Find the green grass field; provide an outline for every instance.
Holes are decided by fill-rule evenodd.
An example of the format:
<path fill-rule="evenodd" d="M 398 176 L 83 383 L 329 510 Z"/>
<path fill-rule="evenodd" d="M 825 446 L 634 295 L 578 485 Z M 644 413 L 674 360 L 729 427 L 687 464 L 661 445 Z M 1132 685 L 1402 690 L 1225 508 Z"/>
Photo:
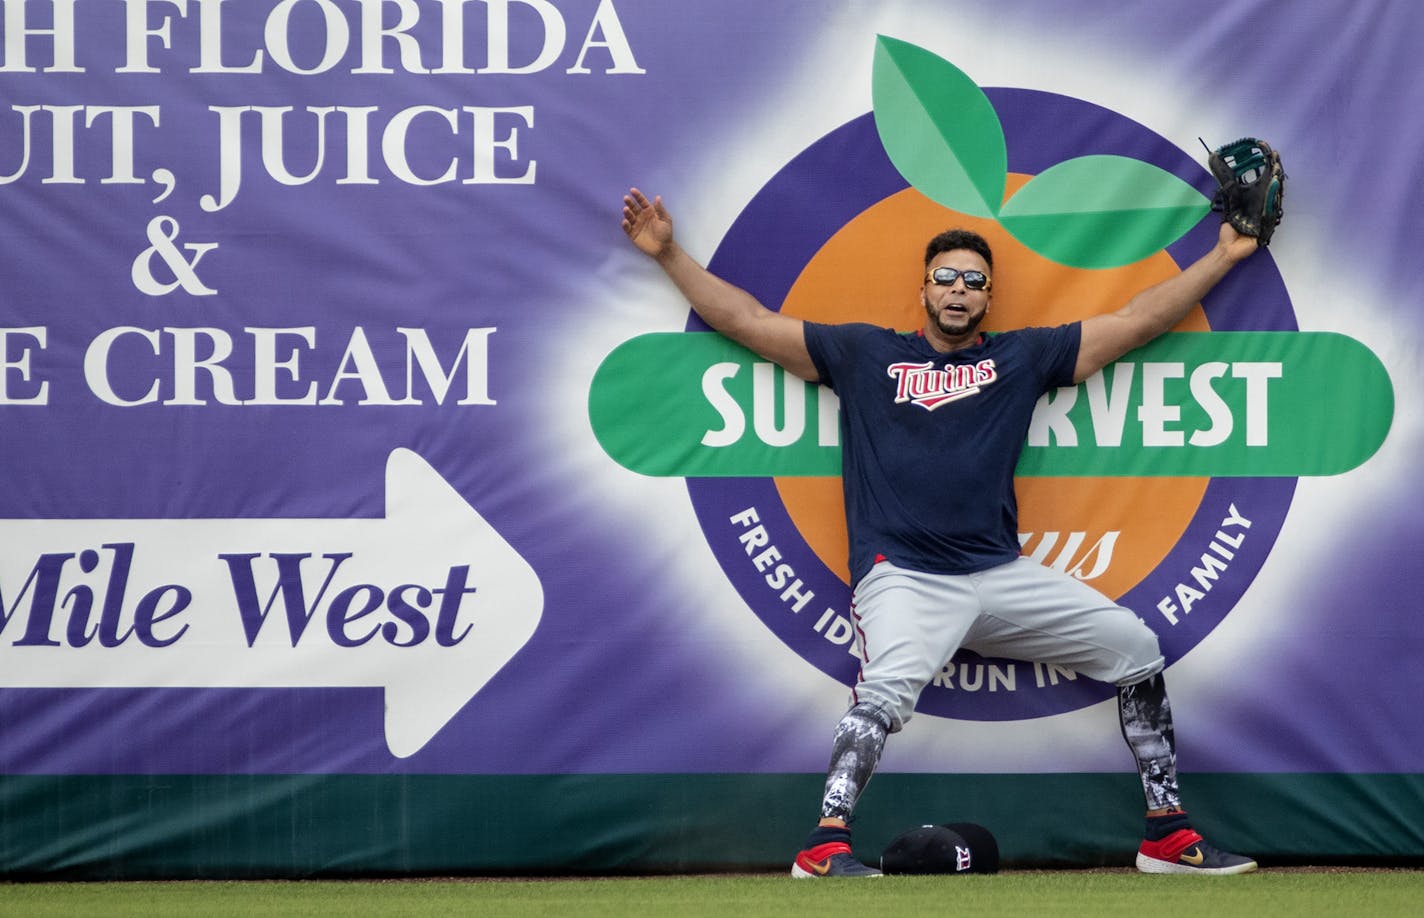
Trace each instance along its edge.
<path fill-rule="evenodd" d="M 938 877 L 893 877 L 864 881 L 795 881 L 781 875 L 571 879 L 214 882 L 40 883 L 0 884 L 0 916 L 71 916 L 220 918 L 224 916 L 423 916 L 441 914 L 544 916 L 755 916 L 848 915 L 876 918 L 946 914 L 965 916 L 1081 916 L 1137 918 L 1158 914 L 1217 916 L 1411 916 L 1420 914 L 1424 895 L 1424 870 L 1283 869 L 1225 878 L 1144 876 L 1130 871 L 1011 871 L 992 876 Z"/>

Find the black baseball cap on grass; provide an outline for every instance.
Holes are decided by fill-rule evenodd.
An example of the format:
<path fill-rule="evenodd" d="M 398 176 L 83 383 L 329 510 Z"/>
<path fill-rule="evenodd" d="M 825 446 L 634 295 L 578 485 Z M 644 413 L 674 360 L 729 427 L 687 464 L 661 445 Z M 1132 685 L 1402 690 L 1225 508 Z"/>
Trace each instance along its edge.
<path fill-rule="evenodd" d="M 936 874 L 997 873 L 999 866 L 999 852 L 997 842 L 988 828 L 972 823 L 951 823 L 940 825 L 925 825 L 900 834 L 888 844 L 881 857 L 881 870 L 886 874 Z"/>

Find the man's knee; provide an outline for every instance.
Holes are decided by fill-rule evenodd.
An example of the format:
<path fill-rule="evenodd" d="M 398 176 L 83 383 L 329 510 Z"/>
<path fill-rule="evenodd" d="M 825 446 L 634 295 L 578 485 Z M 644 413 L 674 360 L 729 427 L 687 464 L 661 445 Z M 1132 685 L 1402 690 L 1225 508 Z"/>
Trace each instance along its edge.
<path fill-rule="evenodd" d="M 1152 677 L 1163 671 L 1165 664 L 1157 635 L 1133 615 L 1132 626 L 1124 631 L 1119 647 L 1119 656 L 1116 672 L 1104 680 L 1120 686 L 1136 684 Z"/>

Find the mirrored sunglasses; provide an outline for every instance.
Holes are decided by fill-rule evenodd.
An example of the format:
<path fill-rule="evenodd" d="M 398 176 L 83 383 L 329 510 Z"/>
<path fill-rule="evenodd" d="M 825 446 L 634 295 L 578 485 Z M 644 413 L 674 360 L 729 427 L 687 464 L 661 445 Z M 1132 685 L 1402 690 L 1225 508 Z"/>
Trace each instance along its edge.
<path fill-rule="evenodd" d="M 972 290 L 981 290 L 988 289 L 991 280 L 985 273 L 975 270 L 968 270 L 962 271 L 946 266 L 940 266 L 927 273 L 926 281 L 936 285 L 949 286 L 962 277 L 965 288 Z"/>

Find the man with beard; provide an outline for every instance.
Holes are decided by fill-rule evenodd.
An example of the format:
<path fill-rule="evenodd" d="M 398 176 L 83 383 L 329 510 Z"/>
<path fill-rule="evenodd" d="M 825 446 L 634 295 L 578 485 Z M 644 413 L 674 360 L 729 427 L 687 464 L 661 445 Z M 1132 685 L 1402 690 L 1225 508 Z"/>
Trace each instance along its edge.
<path fill-rule="evenodd" d="M 949 230 L 928 242 L 920 301 L 927 314 L 922 329 L 908 334 L 860 322 L 825 326 L 768 310 L 750 294 L 708 272 L 677 244 L 667 209 L 635 188 L 624 197 L 621 226 L 634 245 L 658 264 L 710 327 L 801 378 L 832 387 L 841 401 L 844 495 L 849 536 L 852 606 L 863 664 L 847 711 L 836 727 L 819 822 L 796 857 L 791 873 L 799 878 L 879 876 L 851 853 L 849 822 L 858 798 L 875 770 L 887 735 L 903 729 L 923 688 L 960 647 L 988 656 L 1053 663 L 1117 686 L 1122 733 L 1136 758 L 1148 812 L 1136 867 L 1147 873 L 1236 874 L 1256 869 L 1255 861 L 1210 846 L 1190 825 L 1178 788 L 1171 711 L 1160 674 L 1165 666 L 1155 634 L 1132 613 L 1072 577 L 1020 556 L 1013 477 L 1036 402 L 1045 391 L 1083 381 L 1117 358 L 1173 328 L 1234 266 L 1258 249 L 1258 241 L 1223 223 L 1215 246 L 1179 274 L 1137 293 L 1117 311 L 1059 326 L 985 334 L 978 329 L 992 304 L 993 257 L 986 239 L 967 230 Z"/>

